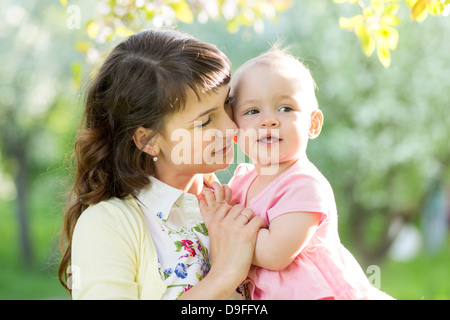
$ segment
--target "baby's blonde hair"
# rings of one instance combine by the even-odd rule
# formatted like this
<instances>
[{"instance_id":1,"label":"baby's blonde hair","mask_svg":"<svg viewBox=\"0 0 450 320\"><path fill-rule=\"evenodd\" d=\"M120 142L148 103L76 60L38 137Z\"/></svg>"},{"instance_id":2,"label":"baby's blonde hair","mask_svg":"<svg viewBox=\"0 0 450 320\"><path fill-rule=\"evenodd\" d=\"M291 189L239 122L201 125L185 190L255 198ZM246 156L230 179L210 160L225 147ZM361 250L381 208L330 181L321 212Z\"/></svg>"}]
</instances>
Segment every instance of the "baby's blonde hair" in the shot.
<instances>
[{"instance_id":1,"label":"baby's blonde hair","mask_svg":"<svg viewBox=\"0 0 450 320\"><path fill-rule=\"evenodd\" d=\"M290 53L288 48L282 48L276 44L272 46L272 48L256 57L249 60L239 67L232 77L231 85L237 85L239 81L240 75L247 68L253 65L263 65L271 67L277 67L278 62L284 62L292 64L293 68L297 68L299 78L301 78L304 85L305 86L301 89L312 96L313 106L314 109L318 109L318 104L315 92L317 88L316 82L314 80L310 71L304 63Z\"/></svg>"}]
</instances>

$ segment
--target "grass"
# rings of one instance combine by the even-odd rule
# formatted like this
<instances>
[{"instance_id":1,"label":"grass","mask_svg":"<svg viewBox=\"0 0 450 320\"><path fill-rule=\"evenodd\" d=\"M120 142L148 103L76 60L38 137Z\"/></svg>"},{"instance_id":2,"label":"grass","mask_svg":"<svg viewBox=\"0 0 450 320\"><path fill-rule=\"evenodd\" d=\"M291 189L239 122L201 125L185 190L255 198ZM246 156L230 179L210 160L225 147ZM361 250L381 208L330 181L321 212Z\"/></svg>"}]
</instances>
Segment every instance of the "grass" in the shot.
<instances>
[{"instance_id":1,"label":"grass","mask_svg":"<svg viewBox=\"0 0 450 320\"><path fill-rule=\"evenodd\" d=\"M450 300L450 254L449 252L450 244L449 240L446 247L434 255L430 255L424 252L420 254L413 260L405 262L388 261L385 265L381 267L381 289L398 299L425 300Z\"/></svg>"},{"instance_id":2,"label":"grass","mask_svg":"<svg viewBox=\"0 0 450 320\"><path fill-rule=\"evenodd\" d=\"M68 299L69 297L59 283L57 279L55 270L42 270L36 269L30 270L26 270L20 267L6 267L2 266L0 277L0 300L39 300Z\"/></svg>"},{"instance_id":3,"label":"grass","mask_svg":"<svg viewBox=\"0 0 450 320\"><path fill-rule=\"evenodd\" d=\"M57 271L59 255L59 250L57 245L59 228L61 219L59 200L59 187L55 182L56 177L52 174L48 174L38 177L32 190L42 190L33 194L30 200L29 225L33 258L32 266L25 267L21 253L19 240L17 220L15 214L15 203L0 200L0 299L67 299L68 296L57 279Z\"/></svg>"}]
</instances>

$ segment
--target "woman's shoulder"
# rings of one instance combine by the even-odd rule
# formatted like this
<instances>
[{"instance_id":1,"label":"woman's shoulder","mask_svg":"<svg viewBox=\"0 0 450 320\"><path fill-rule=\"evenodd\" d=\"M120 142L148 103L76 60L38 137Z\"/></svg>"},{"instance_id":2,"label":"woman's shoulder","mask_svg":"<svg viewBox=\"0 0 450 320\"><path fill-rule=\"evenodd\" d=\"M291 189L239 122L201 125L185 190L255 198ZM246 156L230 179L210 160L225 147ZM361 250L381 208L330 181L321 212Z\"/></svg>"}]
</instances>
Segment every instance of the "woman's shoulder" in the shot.
<instances>
[{"instance_id":1,"label":"woman's shoulder","mask_svg":"<svg viewBox=\"0 0 450 320\"><path fill-rule=\"evenodd\" d=\"M102 229L106 228L115 230L119 232L127 231L140 232L145 223L141 212L137 203L133 197L129 196L122 199L116 198L111 198L90 206L83 212L78 220L75 229L93 229L101 226Z\"/></svg>"},{"instance_id":2,"label":"woman's shoulder","mask_svg":"<svg viewBox=\"0 0 450 320\"><path fill-rule=\"evenodd\" d=\"M139 208L136 202L132 196L128 196L122 199L114 197L89 206L83 213L80 218L85 217L90 219L103 218L101 219L108 218L114 219L121 218L126 218L127 215L135 216L139 214Z\"/></svg>"},{"instance_id":3,"label":"woman's shoulder","mask_svg":"<svg viewBox=\"0 0 450 320\"><path fill-rule=\"evenodd\" d=\"M80 287L73 291L74 299L133 299L149 297L159 299L165 290L165 285L159 276L157 254L144 219L137 203L133 197L127 197L123 199L112 198L90 206L82 213L76 224L72 240L72 265L79 267L81 279Z\"/></svg>"}]
</instances>

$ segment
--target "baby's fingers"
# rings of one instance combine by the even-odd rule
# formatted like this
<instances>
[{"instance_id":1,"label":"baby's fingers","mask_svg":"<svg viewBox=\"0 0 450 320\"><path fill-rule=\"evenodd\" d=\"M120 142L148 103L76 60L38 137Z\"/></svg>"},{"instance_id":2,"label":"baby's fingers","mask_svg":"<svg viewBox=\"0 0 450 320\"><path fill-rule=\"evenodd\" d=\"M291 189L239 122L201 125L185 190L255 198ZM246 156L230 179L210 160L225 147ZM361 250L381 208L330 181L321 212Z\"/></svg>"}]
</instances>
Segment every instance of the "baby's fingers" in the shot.
<instances>
[{"instance_id":1,"label":"baby's fingers","mask_svg":"<svg viewBox=\"0 0 450 320\"><path fill-rule=\"evenodd\" d=\"M201 193L202 197L205 201L206 202L205 204L209 206L211 206L215 203L216 199L214 194L210 189L206 188L204 188Z\"/></svg>"},{"instance_id":2,"label":"baby's fingers","mask_svg":"<svg viewBox=\"0 0 450 320\"><path fill-rule=\"evenodd\" d=\"M228 203L232 202L231 201L232 196L232 192L231 188L227 185L223 185L224 196L224 200Z\"/></svg>"},{"instance_id":3,"label":"baby's fingers","mask_svg":"<svg viewBox=\"0 0 450 320\"><path fill-rule=\"evenodd\" d=\"M225 197L223 188L218 182L214 182L212 185L212 187L214 191L215 200L218 202L223 202Z\"/></svg>"}]
</instances>

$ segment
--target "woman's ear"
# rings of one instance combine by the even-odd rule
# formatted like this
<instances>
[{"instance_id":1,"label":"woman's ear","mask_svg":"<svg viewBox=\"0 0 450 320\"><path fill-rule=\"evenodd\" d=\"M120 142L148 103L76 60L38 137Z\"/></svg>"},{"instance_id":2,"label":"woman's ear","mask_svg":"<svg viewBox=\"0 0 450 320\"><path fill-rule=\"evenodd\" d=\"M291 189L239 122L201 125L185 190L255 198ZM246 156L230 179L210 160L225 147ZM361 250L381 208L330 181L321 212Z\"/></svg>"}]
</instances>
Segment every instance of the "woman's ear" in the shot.
<instances>
[{"instance_id":1,"label":"woman's ear","mask_svg":"<svg viewBox=\"0 0 450 320\"><path fill-rule=\"evenodd\" d=\"M152 130L144 128L145 127L139 127L135 132L133 136L133 140L138 149L152 156L156 156L159 152L159 146L155 143L156 137L157 136L150 138L152 134Z\"/></svg>"},{"instance_id":2,"label":"woman's ear","mask_svg":"<svg viewBox=\"0 0 450 320\"><path fill-rule=\"evenodd\" d=\"M316 110L311 113L311 118L309 132L309 137L310 139L314 139L320 134L322 127L324 118L321 110Z\"/></svg>"}]
</instances>

